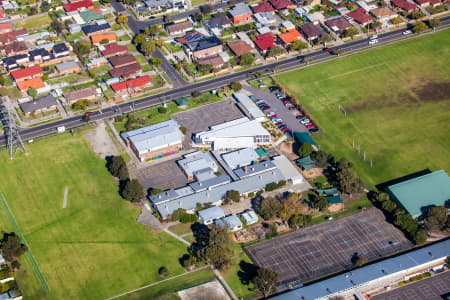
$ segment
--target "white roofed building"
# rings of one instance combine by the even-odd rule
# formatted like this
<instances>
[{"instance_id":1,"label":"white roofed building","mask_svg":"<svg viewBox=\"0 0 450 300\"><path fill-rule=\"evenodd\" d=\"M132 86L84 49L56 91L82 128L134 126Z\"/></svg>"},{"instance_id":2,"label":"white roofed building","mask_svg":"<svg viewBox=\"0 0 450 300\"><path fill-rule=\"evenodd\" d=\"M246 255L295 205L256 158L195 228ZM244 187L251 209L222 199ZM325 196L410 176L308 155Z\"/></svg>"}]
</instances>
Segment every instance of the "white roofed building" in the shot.
<instances>
[{"instance_id":1,"label":"white roofed building","mask_svg":"<svg viewBox=\"0 0 450 300\"><path fill-rule=\"evenodd\" d=\"M173 120L169 120L167 121L148 126L135 130L123 133L121 135L128 147L131 148L141 161L154 159L173 154L182 149L182 144L184 140L184 135L180 130L177 122Z\"/></svg>"},{"instance_id":2,"label":"white roofed building","mask_svg":"<svg viewBox=\"0 0 450 300\"><path fill-rule=\"evenodd\" d=\"M254 149L250 148L243 148L245 149L241 149L226 153L222 154L223 159L232 170L243 167L249 165L251 165L253 162L258 160L259 156L255 151Z\"/></svg>"},{"instance_id":3,"label":"white roofed building","mask_svg":"<svg viewBox=\"0 0 450 300\"><path fill-rule=\"evenodd\" d=\"M198 151L197 152L186 154L182 160L177 161L177 163L185 173L189 180L193 180L195 176L195 178L200 181L202 181L211 178L206 178L207 174L212 175L211 177L215 177L214 172L218 172L218 166L212 158L209 153Z\"/></svg>"}]
</instances>

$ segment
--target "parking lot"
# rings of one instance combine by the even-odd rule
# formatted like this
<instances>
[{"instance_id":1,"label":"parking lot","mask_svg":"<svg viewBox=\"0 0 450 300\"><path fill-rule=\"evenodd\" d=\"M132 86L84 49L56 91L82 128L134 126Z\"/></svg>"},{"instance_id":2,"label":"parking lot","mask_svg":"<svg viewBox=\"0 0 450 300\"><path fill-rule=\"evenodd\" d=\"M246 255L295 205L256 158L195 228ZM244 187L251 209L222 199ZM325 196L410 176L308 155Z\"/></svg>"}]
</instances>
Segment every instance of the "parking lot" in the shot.
<instances>
[{"instance_id":1,"label":"parking lot","mask_svg":"<svg viewBox=\"0 0 450 300\"><path fill-rule=\"evenodd\" d=\"M244 248L252 262L259 266L263 266L279 273L279 280L278 285L284 287L288 284L306 282L319 277L353 267L351 259L356 255L362 255L369 261L379 258L413 247L412 243L405 237L403 233L392 225L386 222L383 213L377 209L372 208L344 218L314 226L268 241Z\"/></svg>"},{"instance_id":2,"label":"parking lot","mask_svg":"<svg viewBox=\"0 0 450 300\"><path fill-rule=\"evenodd\" d=\"M171 160L160 163L152 164L147 167L133 171L131 175L137 178L143 187L146 192L150 188L158 188L163 190L182 187L186 185L188 181L185 175L176 163L176 160Z\"/></svg>"},{"instance_id":3,"label":"parking lot","mask_svg":"<svg viewBox=\"0 0 450 300\"><path fill-rule=\"evenodd\" d=\"M374 300L401 300L405 299L414 300L420 300L424 299L431 300L436 300L449 299L445 296L449 296L450 290L450 272L447 272L410 284L404 287L401 287L392 291L377 295L372 298Z\"/></svg>"},{"instance_id":4,"label":"parking lot","mask_svg":"<svg viewBox=\"0 0 450 300\"><path fill-rule=\"evenodd\" d=\"M289 111L285 106L282 101L277 98L274 93L273 93L248 86L243 87L251 94L255 96L256 99L264 99L266 104L268 104L271 108L266 112L272 111L276 113L278 117L282 119L282 122L294 132L308 132L308 129L298 121L295 117L298 111L296 110Z\"/></svg>"},{"instance_id":5,"label":"parking lot","mask_svg":"<svg viewBox=\"0 0 450 300\"><path fill-rule=\"evenodd\" d=\"M180 126L184 126L189 130L185 136L192 137L192 134L207 130L209 126L212 126L243 117L243 115L235 104L234 100L230 99L225 99L225 100L204 106L184 112L178 113L173 115L172 118L178 122ZM185 150L192 148L191 144L192 142L191 138L186 138L183 146Z\"/></svg>"}]
</instances>

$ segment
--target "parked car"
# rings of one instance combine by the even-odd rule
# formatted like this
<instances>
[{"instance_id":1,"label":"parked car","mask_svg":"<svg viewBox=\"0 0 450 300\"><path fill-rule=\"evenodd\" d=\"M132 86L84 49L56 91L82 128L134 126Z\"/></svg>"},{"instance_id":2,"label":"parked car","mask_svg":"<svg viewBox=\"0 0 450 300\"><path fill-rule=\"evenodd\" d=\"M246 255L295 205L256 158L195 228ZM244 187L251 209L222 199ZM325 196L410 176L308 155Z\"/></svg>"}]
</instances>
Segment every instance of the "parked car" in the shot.
<instances>
[{"instance_id":1,"label":"parked car","mask_svg":"<svg viewBox=\"0 0 450 300\"><path fill-rule=\"evenodd\" d=\"M261 103L257 103L258 108L259 107L267 105L264 103L266 102L259 102Z\"/></svg>"},{"instance_id":2,"label":"parked car","mask_svg":"<svg viewBox=\"0 0 450 300\"><path fill-rule=\"evenodd\" d=\"M314 127L307 130L311 133L319 132L318 131L318 129Z\"/></svg>"},{"instance_id":3,"label":"parked car","mask_svg":"<svg viewBox=\"0 0 450 300\"><path fill-rule=\"evenodd\" d=\"M275 86L272 86L269 88L270 92L275 93L275 92L279 92L279 88Z\"/></svg>"},{"instance_id":4,"label":"parked car","mask_svg":"<svg viewBox=\"0 0 450 300\"><path fill-rule=\"evenodd\" d=\"M378 35L376 34L372 36L371 35L370 39L377 39L378 37Z\"/></svg>"},{"instance_id":5,"label":"parked car","mask_svg":"<svg viewBox=\"0 0 450 300\"><path fill-rule=\"evenodd\" d=\"M272 119L279 117L275 114L275 115L270 116L269 118Z\"/></svg>"},{"instance_id":6,"label":"parked car","mask_svg":"<svg viewBox=\"0 0 450 300\"><path fill-rule=\"evenodd\" d=\"M303 124L307 124L311 122L310 120L306 118L306 119L301 120L300 122Z\"/></svg>"},{"instance_id":7,"label":"parked car","mask_svg":"<svg viewBox=\"0 0 450 300\"><path fill-rule=\"evenodd\" d=\"M330 52L331 50L331 48L327 47L328 48L323 48L323 51Z\"/></svg>"},{"instance_id":8,"label":"parked car","mask_svg":"<svg viewBox=\"0 0 450 300\"><path fill-rule=\"evenodd\" d=\"M378 40L376 39L372 39L370 40L369 40L368 44L371 45L378 43Z\"/></svg>"},{"instance_id":9,"label":"parked car","mask_svg":"<svg viewBox=\"0 0 450 300\"><path fill-rule=\"evenodd\" d=\"M249 98L253 100L255 99L254 95L250 95Z\"/></svg>"},{"instance_id":10,"label":"parked car","mask_svg":"<svg viewBox=\"0 0 450 300\"><path fill-rule=\"evenodd\" d=\"M314 127L314 125L310 123L311 124L307 124L306 127L307 128L309 129Z\"/></svg>"},{"instance_id":11,"label":"parked car","mask_svg":"<svg viewBox=\"0 0 450 300\"><path fill-rule=\"evenodd\" d=\"M260 83L259 88L265 88L269 86L266 84L261 84Z\"/></svg>"},{"instance_id":12,"label":"parked car","mask_svg":"<svg viewBox=\"0 0 450 300\"><path fill-rule=\"evenodd\" d=\"M402 34L404 35L408 35L412 33L412 31L410 30L405 30L407 31L403 31Z\"/></svg>"},{"instance_id":13,"label":"parked car","mask_svg":"<svg viewBox=\"0 0 450 300\"><path fill-rule=\"evenodd\" d=\"M289 109L287 110L296 110L295 106L291 106L287 108Z\"/></svg>"},{"instance_id":14,"label":"parked car","mask_svg":"<svg viewBox=\"0 0 450 300\"><path fill-rule=\"evenodd\" d=\"M266 105L261 108L264 110L269 110L271 107L268 105Z\"/></svg>"},{"instance_id":15,"label":"parked car","mask_svg":"<svg viewBox=\"0 0 450 300\"><path fill-rule=\"evenodd\" d=\"M297 115L296 118L297 119L300 121L301 120L305 118L305 116L301 116Z\"/></svg>"},{"instance_id":16,"label":"parked car","mask_svg":"<svg viewBox=\"0 0 450 300\"><path fill-rule=\"evenodd\" d=\"M285 132L286 132L290 130L290 128L286 128L288 127L285 128L280 131Z\"/></svg>"},{"instance_id":17,"label":"parked car","mask_svg":"<svg viewBox=\"0 0 450 300\"><path fill-rule=\"evenodd\" d=\"M262 103L265 101L262 99L258 99L254 102L258 104L258 103Z\"/></svg>"},{"instance_id":18,"label":"parked car","mask_svg":"<svg viewBox=\"0 0 450 300\"><path fill-rule=\"evenodd\" d=\"M274 114L275 116L275 112L271 111L272 112L268 112L267 115L269 117L273 116Z\"/></svg>"},{"instance_id":19,"label":"parked car","mask_svg":"<svg viewBox=\"0 0 450 300\"><path fill-rule=\"evenodd\" d=\"M283 100L283 102L286 106L287 103L292 103L288 100Z\"/></svg>"}]
</instances>

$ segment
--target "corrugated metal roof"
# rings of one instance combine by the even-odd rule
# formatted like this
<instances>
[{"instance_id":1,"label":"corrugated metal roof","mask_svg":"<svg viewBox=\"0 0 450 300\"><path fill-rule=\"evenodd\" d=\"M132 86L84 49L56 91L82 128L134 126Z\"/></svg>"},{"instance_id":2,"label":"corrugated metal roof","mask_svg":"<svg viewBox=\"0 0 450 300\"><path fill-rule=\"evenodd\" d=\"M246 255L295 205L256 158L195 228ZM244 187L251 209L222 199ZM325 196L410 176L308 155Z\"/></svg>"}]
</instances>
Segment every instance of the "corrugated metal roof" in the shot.
<instances>
[{"instance_id":1,"label":"corrugated metal roof","mask_svg":"<svg viewBox=\"0 0 450 300\"><path fill-rule=\"evenodd\" d=\"M188 176L193 176L194 172L207 168L213 169L212 170L217 172L218 167L214 160L211 157L209 153L205 152L198 151L187 155L186 154L184 159L177 161L177 163L183 170Z\"/></svg>"},{"instance_id":2,"label":"corrugated metal roof","mask_svg":"<svg viewBox=\"0 0 450 300\"><path fill-rule=\"evenodd\" d=\"M223 174L218 176L208 179L204 181L196 182L194 182L188 185L195 191L198 192L204 190L210 189L215 187L229 183L232 180L226 175Z\"/></svg>"},{"instance_id":3,"label":"corrugated metal roof","mask_svg":"<svg viewBox=\"0 0 450 300\"><path fill-rule=\"evenodd\" d=\"M232 94L238 102L248 111L253 118L261 121L266 120L266 116L265 115L258 107L249 97L247 94L240 92Z\"/></svg>"},{"instance_id":4,"label":"corrugated metal roof","mask_svg":"<svg viewBox=\"0 0 450 300\"><path fill-rule=\"evenodd\" d=\"M287 180L292 179L290 180L297 179L302 179L303 181L303 177L287 158L283 155L278 155L280 156L273 157L272 161L276 167L280 170L283 175Z\"/></svg>"},{"instance_id":5,"label":"corrugated metal roof","mask_svg":"<svg viewBox=\"0 0 450 300\"><path fill-rule=\"evenodd\" d=\"M212 206L212 207L202 210L198 211L198 215L201 220L204 221L218 219L224 217L225 215L224 211L219 207L217 206Z\"/></svg>"},{"instance_id":6,"label":"corrugated metal roof","mask_svg":"<svg viewBox=\"0 0 450 300\"><path fill-rule=\"evenodd\" d=\"M222 158L227 164L231 169L235 169L241 167L252 164L252 162L256 161L259 159L259 155L256 153L254 149L250 148L243 148L245 149L241 149L226 153L222 154Z\"/></svg>"},{"instance_id":7,"label":"corrugated metal roof","mask_svg":"<svg viewBox=\"0 0 450 300\"><path fill-rule=\"evenodd\" d=\"M277 168L275 164L271 161L262 161L262 162L248 166L239 168L239 169L233 171L240 179L245 178L251 176L253 176L262 172L273 170Z\"/></svg>"},{"instance_id":8,"label":"corrugated metal roof","mask_svg":"<svg viewBox=\"0 0 450 300\"><path fill-rule=\"evenodd\" d=\"M383 278L390 275L440 259L444 258L450 254L450 239L443 241L394 257L359 268L348 273L338 275L313 284L296 289L273 297L272 299L282 300L298 299L311 300L326 297L342 291L356 287L359 285Z\"/></svg>"},{"instance_id":9,"label":"corrugated metal roof","mask_svg":"<svg viewBox=\"0 0 450 300\"><path fill-rule=\"evenodd\" d=\"M395 184L387 187L387 189L406 210L415 218L416 218L423 214L428 207L444 205L446 201L450 199L450 178L444 170L440 170L438 171Z\"/></svg>"},{"instance_id":10,"label":"corrugated metal roof","mask_svg":"<svg viewBox=\"0 0 450 300\"><path fill-rule=\"evenodd\" d=\"M242 225L243 225L239 218L235 215L232 215L216 220L215 223L217 226L224 227L226 226L227 227L231 230L233 230L235 228L241 227L242 229Z\"/></svg>"}]
</instances>

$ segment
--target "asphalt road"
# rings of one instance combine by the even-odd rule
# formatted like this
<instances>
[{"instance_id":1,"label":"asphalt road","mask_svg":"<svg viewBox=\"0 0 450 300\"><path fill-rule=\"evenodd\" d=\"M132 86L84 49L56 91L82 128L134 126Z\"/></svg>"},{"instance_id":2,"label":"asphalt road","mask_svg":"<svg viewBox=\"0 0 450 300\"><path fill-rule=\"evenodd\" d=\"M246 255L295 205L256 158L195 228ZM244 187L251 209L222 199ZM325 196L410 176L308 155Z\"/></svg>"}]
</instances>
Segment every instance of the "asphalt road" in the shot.
<instances>
[{"instance_id":1,"label":"asphalt road","mask_svg":"<svg viewBox=\"0 0 450 300\"><path fill-rule=\"evenodd\" d=\"M294 67L303 64L304 58L306 58L311 62L329 57L332 54L322 51L316 52L283 60L262 66L236 73L202 82L195 83L170 90L160 94L150 96L93 112L91 116L91 121L94 121L112 117L118 115L137 109L141 109L153 105L176 99L180 97L189 95L194 91L205 91L217 88L231 83L231 82L249 79L253 76L252 73L256 71L261 71L265 73L271 73L274 68L281 70ZM55 133L57 127L64 126L68 129L83 125L82 116L76 116L30 128L20 129L21 138L25 140L45 135ZM352 51L369 47L367 39L351 42L331 48L335 50L341 49L345 52ZM388 42L402 37L403 29L398 30L379 35L378 41L382 42ZM450 25L450 15L441 19L441 25ZM4 146L6 142L4 138L0 142L0 146Z\"/></svg>"}]
</instances>

